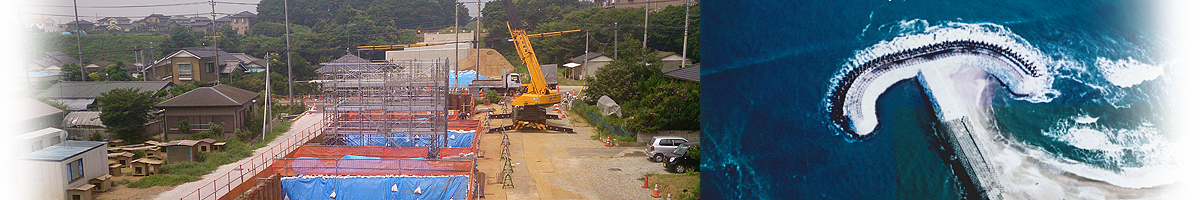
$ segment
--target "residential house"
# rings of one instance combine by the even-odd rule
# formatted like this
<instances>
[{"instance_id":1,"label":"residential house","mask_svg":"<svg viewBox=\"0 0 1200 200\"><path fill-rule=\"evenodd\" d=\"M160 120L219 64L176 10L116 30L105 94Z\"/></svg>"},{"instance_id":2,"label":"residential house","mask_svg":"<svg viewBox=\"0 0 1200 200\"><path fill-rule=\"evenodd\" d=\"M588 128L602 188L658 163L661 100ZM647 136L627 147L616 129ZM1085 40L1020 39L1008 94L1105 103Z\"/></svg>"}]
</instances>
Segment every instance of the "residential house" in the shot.
<instances>
[{"instance_id":1,"label":"residential house","mask_svg":"<svg viewBox=\"0 0 1200 200\"><path fill-rule=\"evenodd\" d=\"M689 65L691 60L685 59L680 55L672 52L657 51L656 58L660 60L662 64L660 71L663 72L671 71L677 69L683 68L684 65Z\"/></svg>"},{"instance_id":2,"label":"residential house","mask_svg":"<svg viewBox=\"0 0 1200 200\"><path fill-rule=\"evenodd\" d=\"M188 19L189 23L179 23L188 27L191 31L202 32L206 32L210 30L214 27L214 23L212 19L204 17L192 17Z\"/></svg>"},{"instance_id":3,"label":"residential house","mask_svg":"<svg viewBox=\"0 0 1200 200\"><path fill-rule=\"evenodd\" d=\"M242 62L246 72L258 72L265 71L267 65L268 65L267 60L259 58L243 53L230 53L235 57L241 62ZM230 71L229 73L235 73ZM233 68L230 68L231 71Z\"/></svg>"},{"instance_id":4,"label":"residential house","mask_svg":"<svg viewBox=\"0 0 1200 200\"><path fill-rule=\"evenodd\" d=\"M579 80L589 77L594 77L601 67L605 66L615 60L599 53L598 53L590 52L583 55L575 57L570 59L571 63L564 65L572 68L571 73L571 78Z\"/></svg>"},{"instance_id":5,"label":"residential house","mask_svg":"<svg viewBox=\"0 0 1200 200\"><path fill-rule=\"evenodd\" d=\"M57 128L61 127L61 120L63 116L63 110L34 99L32 98L21 98L18 103L17 106L25 112L17 119L16 124L20 124L23 125L15 130L18 132L27 132L49 128Z\"/></svg>"},{"instance_id":6,"label":"residential house","mask_svg":"<svg viewBox=\"0 0 1200 200\"><path fill-rule=\"evenodd\" d=\"M110 65L112 65L116 63L100 60L102 61L94 61L84 66L88 73L97 72L102 69Z\"/></svg>"},{"instance_id":7,"label":"residential house","mask_svg":"<svg viewBox=\"0 0 1200 200\"><path fill-rule=\"evenodd\" d=\"M650 9L655 11L660 10L668 6L681 6L687 3L687 0L602 0L597 3L606 8L644 8L648 6Z\"/></svg>"},{"instance_id":8,"label":"residential house","mask_svg":"<svg viewBox=\"0 0 1200 200\"><path fill-rule=\"evenodd\" d=\"M96 186L88 183L93 179L108 175L109 171L107 157L106 142L82 141L69 140L18 157L16 177L20 187L19 191L31 191L30 199L91 199L92 190Z\"/></svg>"},{"instance_id":9,"label":"residential house","mask_svg":"<svg viewBox=\"0 0 1200 200\"><path fill-rule=\"evenodd\" d=\"M102 93L119 88L131 88L143 91L157 92L166 89L171 86L171 82L159 81L93 81L91 82L62 82L56 83L49 88L37 95L37 97L60 103L67 106L69 110L75 111L88 110L94 110L96 105L94 102Z\"/></svg>"},{"instance_id":10,"label":"residential house","mask_svg":"<svg viewBox=\"0 0 1200 200\"><path fill-rule=\"evenodd\" d=\"M163 120L165 126L164 129L173 134L182 134L178 126L182 120L190 123L189 128L195 130L207 130L210 124L217 124L222 126L224 130L222 134L235 132L236 130L245 129L244 118L253 111L255 107L254 100L260 97L258 93L222 84L210 87L201 87L167 100L154 106L165 110Z\"/></svg>"},{"instance_id":11,"label":"residential house","mask_svg":"<svg viewBox=\"0 0 1200 200\"><path fill-rule=\"evenodd\" d=\"M62 67L67 64L77 64L79 61L68 55L62 52L55 51L53 52L46 52L36 58L31 60L31 65L26 69L29 71L50 72L55 73L61 72Z\"/></svg>"},{"instance_id":12,"label":"residential house","mask_svg":"<svg viewBox=\"0 0 1200 200\"><path fill-rule=\"evenodd\" d=\"M36 18L27 22L29 27L38 29L44 32L60 32L64 30L55 23L57 22L52 19L48 18Z\"/></svg>"},{"instance_id":13,"label":"residential house","mask_svg":"<svg viewBox=\"0 0 1200 200\"><path fill-rule=\"evenodd\" d=\"M127 31L131 30L134 27L129 18L123 17L107 17L101 19L97 21L96 26L110 30Z\"/></svg>"},{"instance_id":14,"label":"residential house","mask_svg":"<svg viewBox=\"0 0 1200 200\"><path fill-rule=\"evenodd\" d=\"M142 29L153 32L165 32L169 31L170 26L177 25L171 18L162 14L152 14L140 20L138 20L133 23L135 27L142 27L138 29Z\"/></svg>"},{"instance_id":15,"label":"residential house","mask_svg":"<svg viewBox=\"0 0 1200 200\"><path fill-rule=\"evenodd\" d=\"M78 20L80 21L75 21L69 22L60 26L63 30L70 32L73 32L78 28L78 30L86 31L91 30L95 27L95 23L84 20ZM77 26L78 23L78 27Z\"/></svg>"},{"instance_id":16,"label":"residential house","mask_svg":"<svg viewBox=\"0 0 1200 200\"><path fill-rule=\"evenodd\" d=\"M145 71L151 75L155 80L170 81L179 84L189 84L197 82L207 83L208 82L215 82L219 83L219 78L229 76L233 73L239 73L246 70L247 63L227 52L221 50L215 47L188 47L166 56L156 61Z\"/></svg>"},{"instance_id":17,"label":"residential house","mask_svg":"<svg viewBox=\"0 0 1200 200\"><path fill-rule=\"evenodd\" d=\"M230 27L239 34L245 34L249 31L253 24L253 19L256 18L256 14L247 11L243 11L236 14L223 17L216 20L216 27L232 26Z\"/></svg>"},{"instance_id":18,"label":"residential house","mask_svg":"<svg viewBox=\"0 0 1200 200\"><path fill-rule=\"evenodd\" d=\"M664 72L664 76L681 80L699 83L700 79L701 64L695 64L687 67Z\"/></svg>"}]
</instances>

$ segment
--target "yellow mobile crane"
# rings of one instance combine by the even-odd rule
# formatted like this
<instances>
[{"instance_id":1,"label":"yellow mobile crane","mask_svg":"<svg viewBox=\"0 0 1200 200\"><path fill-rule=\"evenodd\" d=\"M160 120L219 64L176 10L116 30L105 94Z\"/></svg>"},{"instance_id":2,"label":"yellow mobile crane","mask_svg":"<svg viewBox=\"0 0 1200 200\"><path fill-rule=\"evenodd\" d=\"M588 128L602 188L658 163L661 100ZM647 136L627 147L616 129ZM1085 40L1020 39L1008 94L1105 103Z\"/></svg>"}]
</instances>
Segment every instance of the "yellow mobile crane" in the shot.
<instances>
[{"instance_id":1,"label":"yellow mobile crane","mask_svg":"<svg viewBox=\"0 0 1200 200\"><path fill-rule=\"evenodd\" d=\"M546 82L541 66L531 45L525 29L510 0L502 0L503 5L509 17L508 27L516 50L523 63L528 69L530 76L530 84L522 84L512 102L514 109L511 113L491 115L492 118L512 118L513 124L491 129L490 132L527 128L558 131L573 133L573 129L545 124L547 118L557 118L557 115L547 115L545 109L561 102L561 97L556 90L552 90ZM573 30L569 32L578 32L578 30Z\"/></svg>"},{"instance_id":2,"label":"yellow mobile crane","mask_svg":"<svg viewBox=\"0 0 1200 200\"><path fill-rule=\"evenodd\" d=\"M527 34L525 29L511 4L510 0L502 0L503 5L509 16L508 28L518 54L522 61L529 71L531 83L527 84L522 84L516 89L518 93L514 98L512 104L515 108L511 113L489 115L493 118L513 118L513 124L491 129L490 132L528 128L573 133L571 128L554 126L546 124L546 119L558 119L557 115L546 114L546 108L550 107L561 102L561 96L547 84L539 62L530 43L529 38L553 37L568 33L580 32L580 29L536 34ZM464 41L462 42L451 42L395 45L357 46L358 51L367 51L388 50L469 42L473 41ZM517 74L511 74L505 77L513 77Z\"/></svg>"}]
</instances>

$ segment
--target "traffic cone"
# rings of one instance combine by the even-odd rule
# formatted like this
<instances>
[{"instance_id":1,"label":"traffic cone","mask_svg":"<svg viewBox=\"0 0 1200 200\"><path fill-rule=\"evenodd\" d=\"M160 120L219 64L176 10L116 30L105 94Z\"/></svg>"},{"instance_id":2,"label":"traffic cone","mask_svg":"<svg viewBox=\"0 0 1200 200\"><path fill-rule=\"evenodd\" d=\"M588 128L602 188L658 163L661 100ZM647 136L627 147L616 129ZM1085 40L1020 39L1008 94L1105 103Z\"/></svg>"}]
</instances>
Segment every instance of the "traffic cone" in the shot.
<instances>
[{"instance_id":1,"label":"traffic cone","mask_svg":"<svg viewBox=\"0 0 1200 200\"><path fill-rule=\"evenodd\" d=\"M670 200L672 199L672 195L671 194L669 191L667 191L666 200Z\"/></svg>"},{"instance_id":2,"label":"traffic cone","mask_svg":"<svg viewBox=\"0 0 1200 200\"><path fill-rule=\"evenodd\" d=\"M605 142L606 144L605 145L606 147L610 147L611 145L610 141L606 140Z\"/></svg>"},{"instance_id":3,"label":"traffic cone","mask_svg":"<svg viewBox=\"0 0 1200 200\"><path fill-rule=\"evenodd\" d=\"M655 198L660 198L658 184L656 183L653 189L653 192L651 196Z\"/></svg>"},{"instance_id":4,"label":"traffic cone","mask_svg":"<svg viewBox=\"0 0 1200 200\"><path fill-rule=\"evenodd\" d=\"M641 187L646 188L650 188L648 184L649 178L649 177L648 173L645 177L644 181L644 185Z\"/></svg>"}]
</instances>

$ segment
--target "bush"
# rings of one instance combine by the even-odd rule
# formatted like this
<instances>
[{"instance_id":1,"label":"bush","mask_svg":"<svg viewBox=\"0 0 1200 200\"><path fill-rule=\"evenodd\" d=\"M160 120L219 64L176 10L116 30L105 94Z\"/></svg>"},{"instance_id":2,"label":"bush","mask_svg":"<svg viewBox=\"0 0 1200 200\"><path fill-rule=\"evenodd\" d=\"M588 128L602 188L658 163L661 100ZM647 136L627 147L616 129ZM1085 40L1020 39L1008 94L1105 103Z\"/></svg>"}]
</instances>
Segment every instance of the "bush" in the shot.
<instances>
[{"instance_id":1,"label":"bush","mask_svg":"<svg viewBox=\"0 0 1200 200\"><path fill-rule=\"evenodd\" d=\"M146 188L154 186L172 186L194 181L199 180L198 176L179 175L173 174L152 174L154 175L147 176L135 182L128 184L128 187L133 188Z\"/></svg>"},{"instance_id":2,"label":"bush","mask_svg":"<svg viewBox=\"0 0 1200 200\"><path fill-rule=\"evenodd\" d=\"M485 95L488 100L492 103L499 103L502 98L498 93L492 90L489 90Z\"/></svg>"},{"instance_id":3,"label":"bush","mask_svg":"<svg viewBox=\"0 0 1200 200\"><path fill-rule=\"evenodd\" d=\"M186 120L181 120L178 124L178 128L181 134L182 133L191 133L190 123Z\"/></svg>"},{"instance_id":4,"label":"bush","mask_svg":"<svg viewBox=\"0 0 1200 200\"><path fill-rule=\"evenodd\" d=\"M483 98L475 98L475 103L480 105L484 105L489 103L490 102Z\"/></svg>"},{"instance_id":5,"label":"bush","mask_svg":"<svg viewBox=\"0 0 1200 200\"><path fill-rule=\"evenodd\" d=\"M212 138L213 134L213 132L209 130L204 130L206 131L200 131L190 136L191 139L196 140L208 138Z\"/></svg>"}]
</instances>

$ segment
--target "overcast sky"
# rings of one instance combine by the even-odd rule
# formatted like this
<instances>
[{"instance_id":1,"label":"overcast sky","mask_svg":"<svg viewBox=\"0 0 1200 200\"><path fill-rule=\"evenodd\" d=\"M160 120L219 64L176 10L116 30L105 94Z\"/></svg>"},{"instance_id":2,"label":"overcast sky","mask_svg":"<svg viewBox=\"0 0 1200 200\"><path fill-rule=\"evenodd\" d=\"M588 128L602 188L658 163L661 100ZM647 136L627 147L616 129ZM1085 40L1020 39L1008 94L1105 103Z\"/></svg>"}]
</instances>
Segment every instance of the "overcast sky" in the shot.
<instances>
[{"instance_id":1,"label":"overcast sky","mask_svg":"<svg viewBox=\"0 0 1200 200\"><path fill-rule=\"evenodd\" d=\"M78 0L80 19L94 22L98 19L106 17L127 17L134 21L155 13L171 16L176 15L184 15L209 17L214 8L204 0ZM21 0L19 5L22 21L26 21L37 18L50 18L61 24L75 20L71 0ZM249 11L257 14L256 6L235 4L217 3L215 10L218 18L243 11ZM470 2L465 5L470 11L469 15L473 17L477 15L475 3L480 0L457 0L461 2ZM258 4L261 0L217 0L217 2L224 2L254 4ZM142 6L136 7L111 8L118 6ZM493 0L481 0L488 3ZM170 5L172 4L189 4L187 5Z\"/></svg>"}]
</instances>

